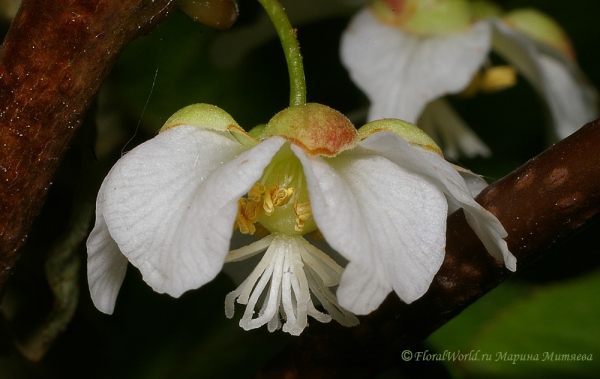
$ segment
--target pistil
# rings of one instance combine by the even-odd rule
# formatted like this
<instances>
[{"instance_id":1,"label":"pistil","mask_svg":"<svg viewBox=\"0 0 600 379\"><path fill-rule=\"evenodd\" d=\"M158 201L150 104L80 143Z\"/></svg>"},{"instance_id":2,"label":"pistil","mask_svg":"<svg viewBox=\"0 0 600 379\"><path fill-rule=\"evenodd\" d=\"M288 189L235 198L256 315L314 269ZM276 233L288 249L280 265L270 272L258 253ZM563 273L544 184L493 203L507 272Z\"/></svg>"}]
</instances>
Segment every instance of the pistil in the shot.
<instances>
[{"instance_id":1,"label":"pistil","mask_svg":"<svg viewBox=\"0 0 600 379\"><path fill-rule=\"evenodd\" d=\"M332 318L346 326L358 325L358 319L351 313L345 310L338 304L335 296L328 288L338 284L343 269L332 259L320 250L310 244L300 236L289 236L276 233L247 246L230 252L225 263L243 260L260 253L266 249L264 256L250 275L238 288L227 295L225 302L225 312L228 319L234 316L234 302L247 305L239 325L246 330L254 329L266 324L270 332L280 328L293 335L299 335L308 324L308 315L321 322L329 322ZM312 292L329 314L318 312L311 297ZM261 308L255 318L256 305L264 292L265 297ZM286 320L282 327L281 319Z\"/></svg>"}]
</instances>

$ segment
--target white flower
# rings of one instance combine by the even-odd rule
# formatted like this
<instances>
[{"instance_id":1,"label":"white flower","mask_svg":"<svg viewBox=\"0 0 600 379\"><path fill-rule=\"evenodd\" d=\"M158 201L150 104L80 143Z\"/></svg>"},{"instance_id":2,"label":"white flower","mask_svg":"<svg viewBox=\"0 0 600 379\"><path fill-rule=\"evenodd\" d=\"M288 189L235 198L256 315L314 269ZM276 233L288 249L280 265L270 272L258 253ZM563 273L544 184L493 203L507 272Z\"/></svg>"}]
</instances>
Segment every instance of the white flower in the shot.
<instances>
[{"instance_id":1,"label":"white flower","mask_svg":"<svg viewBox=\"0 0 600 379\"><path fill-rule=\"evenodd\" d=\"M140 270L144 279L155 291L177 297L210 281L220 272L224 263L241 260L267 250L257 268L226 300L226 314L233 317L234 301L248 306L239 324L247 330L267 324L271 331L280 327L280 315L286 320L282 330L298 335L307 325L307 314L324 323L333 318L344 325L355 325L358 321L351 313L366 314L377 308L392 289L408 304L424 294L443 261L448 198L463 207L469 223L492 255L514 271L517 263L503 240L506 233L499 221L474 201L464 179L442 156L436 145L416 127L398 120L383 120L367 124L357 132L347 119L338 112L319 104L310 104L289 108L276 115L263 131L260 142L244 132L227 113L213 106L199 104L185 108L174 115L160 134L132 150L117 162L102 184L97 201L96 224L88 240L88 279L94 304L104 313L112 313L128 261ZM302 236L318 229L330 246L349 261L344 269ZM265 227L272 233L245 247L228 252L234 227L246 234ZM311 293L322 304L327 314L319 312L313 304ZM255 307L262 293L266 292L263 305L255 318ZM328 288L339 284L336 297Z\"/></svg>"},{"instance_id":2,"label":"white flower","mask_svg":"<svg viewBox=\"0 0 600 379\"><path fill-rule=\"evenodd\" d=\"M548 107L557 137L562 139L597 116L597 93L587 82L574 61L566 35L544 15L530 9L511 13L502 19L493 17L473 23L470 18L462 19L463 13L470 14L469 4L463 0L438 0L432 1L408 0L399 5L395 15L384 4L402 3L394 0L373 2L373 7L364 9L355 16L342 36L341 57L353 80L367 95L371 102L368 121L387 117L400 118L419 125L434 138L443 142L446 155L455 156L460 149L466 156L489 155L490 151L441 97L447 94L455 94L464 91L478 72L486 67L488 54L493 50L524 76L544 99ZM415 12L435 12L432 3L442 9L426 26L420 13L403 15L423 6ZM442 32L438 31L440 23L448 17L458 19L454 30ZM552 40L545 41L530 36L536 32L533 23ZM508 80L510 86L511 76L505 71L493 79ZM425 27L435 29L436 33L427 34L422 31ZM448 4L456 5L455 12L446 12ZM394 25L381 21L386 15L390 17ZM416 27L414 19L421 22Z\"/></svg>"}]
</instances>

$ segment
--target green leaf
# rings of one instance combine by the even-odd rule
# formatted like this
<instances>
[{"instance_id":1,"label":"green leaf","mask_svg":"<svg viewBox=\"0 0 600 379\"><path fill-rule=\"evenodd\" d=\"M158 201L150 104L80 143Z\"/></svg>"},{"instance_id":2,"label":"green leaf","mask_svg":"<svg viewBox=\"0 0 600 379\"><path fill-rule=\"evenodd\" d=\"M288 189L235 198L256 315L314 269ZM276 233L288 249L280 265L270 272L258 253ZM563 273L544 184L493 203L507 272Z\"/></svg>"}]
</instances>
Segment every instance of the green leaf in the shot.
<instances>
[{"instance_id":1,"label":"green leaf","mask_svg":"<svg viewBox=\"0 0 600 379\"><path fill-rule=\"evenodd\" d=\"M515 295L521 290L516 284L502 286L478 302L427 340L440 352L448 351L468 354L473 352L477 358L458 361L445 360L457 377L514 378L542 377L547 378L593 378L600 370L600 326L598 319L600 304L596 300L600 292L600 271L595 274L534 289L530 294L517 299Z\"/></svg>"}]
</instances>

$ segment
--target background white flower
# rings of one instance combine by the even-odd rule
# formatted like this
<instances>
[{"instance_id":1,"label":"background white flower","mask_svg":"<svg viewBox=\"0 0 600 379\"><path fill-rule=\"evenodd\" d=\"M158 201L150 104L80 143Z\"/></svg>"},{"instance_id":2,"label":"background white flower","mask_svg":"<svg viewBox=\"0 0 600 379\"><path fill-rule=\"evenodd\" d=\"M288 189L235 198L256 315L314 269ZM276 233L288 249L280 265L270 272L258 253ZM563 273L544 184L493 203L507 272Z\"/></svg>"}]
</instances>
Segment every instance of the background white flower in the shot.
<instances>
[{"instance_id":1,"label":"background white flower","mask_svg":"<svg viewBox=\"0 0 600 379\"><path fill-rule=\"evenodd\" d=\"M597 93L588 83L575 63L562 52L515 29L502 19L490 18L476 22L463 30L448 34L421 35L408 32L394 25L385 24L375 14L371 8L365 8L354 17L342 37L341 57L353 80L367 95L371 102L368 120L390 117L403 119L421 125L428 132L444 143L445 153L454 158L459 150L468 156L489 155L490 151L441 97L463 91L484 64L491 50L499 54L531 83L547 104L556 135L562 139L597 116Z\"/></svg>"}]
</instances>

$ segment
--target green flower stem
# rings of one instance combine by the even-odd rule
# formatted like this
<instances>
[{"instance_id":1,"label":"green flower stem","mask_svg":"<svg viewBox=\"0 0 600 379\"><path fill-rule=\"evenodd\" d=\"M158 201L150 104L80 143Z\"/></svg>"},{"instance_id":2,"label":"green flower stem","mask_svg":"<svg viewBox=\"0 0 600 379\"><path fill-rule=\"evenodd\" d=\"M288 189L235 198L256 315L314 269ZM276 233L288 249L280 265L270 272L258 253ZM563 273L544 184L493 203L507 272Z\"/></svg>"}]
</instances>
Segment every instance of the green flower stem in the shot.
<instances>
[{"instance_id":1,"label":"green flower stem","mask_svg":"<svg viewBox=\"0 0 600 379\"><path fill-rule=\"evenodd\" d=\"M302 59L295 31L291 25L284 10L278 0L258 0L264 8L275 27L281 42L287 62L290 80L290 106L301 105L306 103L306 87Z\"/></svg>"}]
</instances>

